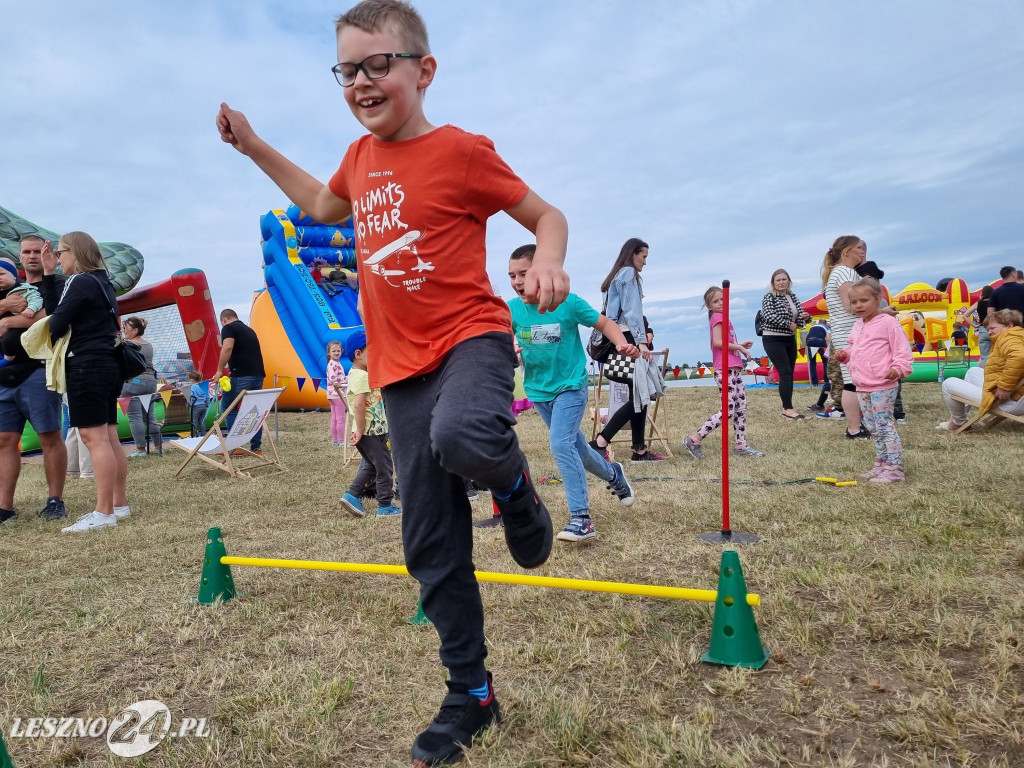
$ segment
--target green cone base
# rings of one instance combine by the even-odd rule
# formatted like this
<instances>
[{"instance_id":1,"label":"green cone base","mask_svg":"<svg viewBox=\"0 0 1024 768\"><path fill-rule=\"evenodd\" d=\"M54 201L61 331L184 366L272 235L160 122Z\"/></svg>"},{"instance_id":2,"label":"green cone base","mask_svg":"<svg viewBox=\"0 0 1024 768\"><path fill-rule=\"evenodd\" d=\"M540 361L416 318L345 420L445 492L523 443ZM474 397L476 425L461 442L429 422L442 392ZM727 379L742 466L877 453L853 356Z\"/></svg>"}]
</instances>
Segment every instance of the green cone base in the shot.
<instances>
[{"instance_id":1,"label":"green cone base","mask_svg":"<svg viewBox=\"0 0 1024 768\"><path fill-rule=\"evenodd\" d=\"M220 528L215 527L209 529L204 557L199 594L197 602L206 605L214 604L219 600L226 603L236 596L235 586L229 566L221 564L221 558L227 554Z\"/></svg>"},{"instance_id":2,"label":"green cone base","mask_svg":"<svg viewBox=\"0 0 1024 768\"><path fill-rule=\"evenodd\" d=\"M709 651L701 657L701 661L726 666L739 666L759 670L770 659L770 654L762 645L752 608L747 602L747 591L737 551L727 550L722 553L718 588Z\"/></svg>"}]
</instances>

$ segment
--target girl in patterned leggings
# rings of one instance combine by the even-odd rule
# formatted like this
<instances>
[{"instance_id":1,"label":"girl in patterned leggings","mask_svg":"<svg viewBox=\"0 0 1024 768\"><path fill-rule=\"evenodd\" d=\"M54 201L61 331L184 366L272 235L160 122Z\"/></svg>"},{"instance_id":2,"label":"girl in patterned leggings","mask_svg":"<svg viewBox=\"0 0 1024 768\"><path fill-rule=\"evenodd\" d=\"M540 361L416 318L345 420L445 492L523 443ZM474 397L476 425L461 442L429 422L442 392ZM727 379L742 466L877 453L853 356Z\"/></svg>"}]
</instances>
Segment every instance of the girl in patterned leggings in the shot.
<instances>
[{"instance_id":1,"label":"girl in patterned leggings","mask_svg":"<svg viewBox=\"0 0 1024 768\"><path fill-rule=\"evenodd\" d=\"M720 287L712 286L704 293L704 304L708 308L714 376L720 392L723 386L728 386L729 416L733 421L736 438L735 454L746 456L764 456L763 452L751 448L746 441L746 405L745 388L742 378L742 357L749 360L752 340L739 343L733 325L729 323L727 347L728 351L727 364L723 366L722 354L724 335L722 330L724 294ZM722 424L723 413L719 410L707 420L695 435L687 436L684 440L683 447L692 457L698 459L704 459L701 444L703 439Z\"/></svg>"},{"instance_id":2,"label":"girl in patterned leggings","mask_svg":"<svg viewBox=\"0 0 1024 768\"><path fill-rule=\"evenodd\" d=\"M873 469L861 475L874 483L894 483L904 480L904 471L901 442L895 426L894 409L899 381L912 372L912 357L909 340L899 322L892 316L880 312L882 293L878 282L872 278L864 278L854 283L849 290L848 296L853 313L859 318L853 326L844 348L836 351L837 361L847 365L854 383L864 423L875 443L876 458Z\"/></svg>"}]
</instances>

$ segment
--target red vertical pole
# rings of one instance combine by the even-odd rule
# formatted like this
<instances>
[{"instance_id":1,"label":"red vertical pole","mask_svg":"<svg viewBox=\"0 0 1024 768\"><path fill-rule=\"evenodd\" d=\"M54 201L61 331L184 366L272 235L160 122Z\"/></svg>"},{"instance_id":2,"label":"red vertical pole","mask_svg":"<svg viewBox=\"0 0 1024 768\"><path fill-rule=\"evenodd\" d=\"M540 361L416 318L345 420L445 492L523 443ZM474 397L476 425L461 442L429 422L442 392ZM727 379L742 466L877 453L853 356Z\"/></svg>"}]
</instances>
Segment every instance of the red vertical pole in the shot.
<instances>
[{"instance_id":1,"label":"red vertical pole","mask_svg":"<svg viewBox=\"0 0 1024 768\"><path fill-rule=\"evenodd\" d=\"M729 280L722 280L723 296L722 322L721 337L721 367L719 373L721 377L722 413L722 477L721 481L722 493L722 532L723 536L731 535L729 512L729 417L729 347L731 335L729 331Z\"/></svg>"}]
</instances>

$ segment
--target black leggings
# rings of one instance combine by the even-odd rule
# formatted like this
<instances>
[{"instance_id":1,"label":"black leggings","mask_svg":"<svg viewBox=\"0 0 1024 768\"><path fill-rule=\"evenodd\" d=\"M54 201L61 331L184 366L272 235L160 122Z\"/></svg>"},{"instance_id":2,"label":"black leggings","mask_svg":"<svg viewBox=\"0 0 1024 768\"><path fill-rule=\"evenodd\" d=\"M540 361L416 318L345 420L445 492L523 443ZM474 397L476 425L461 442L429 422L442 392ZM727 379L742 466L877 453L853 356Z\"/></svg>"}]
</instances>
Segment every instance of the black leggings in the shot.
<instances>
[{"instance_id":1,"label":"black leggings","mask_svg":"<svg viewBox=\"0 0 1024 768\"><path fill-rule=\"evenodd\" d=\"M779 395L782 401L783 410L789 410L793 408L792 396L795 366L797 357L797 351L795 335L781 336L772 336L767 334L762 337L763 347L777 371L779 376Z\"/></svg>"},{"instance_id":2,"label":"black leggings","mask_svg":"<svg viewBox=\"0 0 1024 768\"><path fill-rule=\"evenodd\" d=\"M646 450L645 435L647 409L646 405L640 412L635 412L633 406L634 391L632 382L628 382L629 396L628 402L610 416L606 426L599 434L608 444L627 422L631 424L632 442L632 450L637 452ZM630 332L624 331L623 333L628 343L634 344L635 342Z\"/></svg>"}]
</instances>

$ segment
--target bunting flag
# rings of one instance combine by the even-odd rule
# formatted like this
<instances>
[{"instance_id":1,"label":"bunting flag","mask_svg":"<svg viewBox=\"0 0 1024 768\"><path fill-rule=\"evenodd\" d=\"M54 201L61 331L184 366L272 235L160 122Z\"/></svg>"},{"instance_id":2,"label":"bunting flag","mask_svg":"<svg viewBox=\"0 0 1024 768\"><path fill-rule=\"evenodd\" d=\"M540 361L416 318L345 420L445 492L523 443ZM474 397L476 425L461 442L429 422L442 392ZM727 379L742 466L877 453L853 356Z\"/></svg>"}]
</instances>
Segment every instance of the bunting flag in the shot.
<instances>
[{"instance_id":1,"label":"bunting flag","mask_svg":"<svg viewBox=\"0 0 1024 768\"><path fill-rule=\"evenodd\" d=\"M767 367L769 362L769 358L766 356L760 358L760 365L763 367Z\"/></svg>"},{"instance_id":2,"label":"bunting flag","mask_svg":"<svg viewBox=\"0 0 1024 768\"><path fill-rule=\"evenodd\" d=\"M805 349L804 347L800 347L798 350L799 355L803 356L804 354L805 356Z\"/></svg>"},{"instance_id":3,"label":"bunting flag","mask_svg":"<svg viewBox=\"0 0 1024 768\"><path fill-rule=\"evenodd\" d=\"M164 404L165 408L167 407L171 398L173 391L169 390L166 390L159 393Z\"/></svg>"},{"instance_id":4,"label":"bunting flag","mask_svg":"<svg viewBox=\"0 0 1024 768\"><path fill-rule=\"evenodd\" d=\"M678 380L681 370L680 366L675 366L673 369L674 376L676 380Z\"/></svg>"},{"instance_id":5,"label":"bunting flag","mask_svg":"<svg viewBox=\"0 0 1024 768\"><path fill-rule=\"evenodd\" d=\"M116 399L119 406L123 414L127 414L128 407L131 399L131 397L124 397Z\"/></svg>"},{"instance_id":6,"label":"bunting flag","mask_svg":"<svg viewBox=\"0 0 1024 768\"><path fill-rule=\"evenodd\" d=\"M915 345L915 347L917 352L920 353L923 351L924 345L923 343L919 343Z\"/></svg>"},{"instance_id":7,"label":"bunting flag","mask_svg":"<svg viewBox=\"0 0 1024 768\"><path fill-rule=\"evenodd\" d=\"M285 376L277 376L277 382L276 386L286 388L291 381L291 377Z\"/></svg>"},{"instance_id":8,"label":"bunting flag","mask_svg":"<svg viewBox=\"0 0 1024 768\"><path fill-rule=\"evenodd\" d=\"M698 367L698 375L699 377L703 377L705 370L704 366L702 365Z\"/></svg>"},{"instance_id":9,"label":"bunting flag","mask_svg":"<svg viewBox=\"0 0 1024 768\"><path fill-rule=\"evenodd\" d=\"M319 388L321 384L321 378L310 378L311 381L314 387L315 392L319 391Z\"/></svg>"},{"instance_id":10,"label":"bunting flag","mask_svg":"<svg viewBox=\"0 0 1024 768\"><path fill-rule=\"evenodd\" d=\"M684 375L687 380L689 379L692 373L692 369L688 368L684 368L683 371Z\"/></svg>"},{"instance_id":11,"label":"bunting flag","mask_svg":"<svg viewBox=\"0 0 1024 768\"><path fill-rule=\"evenodd\" d=\"M133 396L139 399L143 409L148 412L152 399L156 397L156 393L151 393L149 394L142 394Z\"/></svg>"},{"instance_id":12,"label":"bunting flag","mask_svg":"<svg viewBox=\"0 0 1024 768\"><path fill-rule=\"evenodd\" d=\"M305 377L296 377L296 382L299 390L301 393L302 388L305 383L306 379Z\"/></svg>"}]
</instances>

